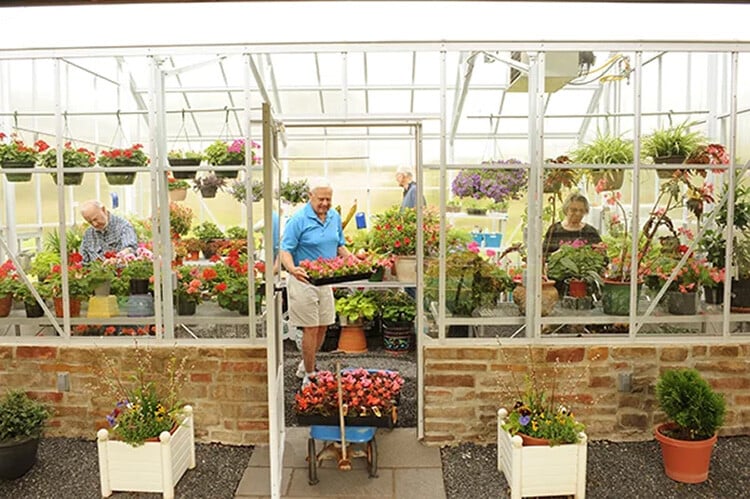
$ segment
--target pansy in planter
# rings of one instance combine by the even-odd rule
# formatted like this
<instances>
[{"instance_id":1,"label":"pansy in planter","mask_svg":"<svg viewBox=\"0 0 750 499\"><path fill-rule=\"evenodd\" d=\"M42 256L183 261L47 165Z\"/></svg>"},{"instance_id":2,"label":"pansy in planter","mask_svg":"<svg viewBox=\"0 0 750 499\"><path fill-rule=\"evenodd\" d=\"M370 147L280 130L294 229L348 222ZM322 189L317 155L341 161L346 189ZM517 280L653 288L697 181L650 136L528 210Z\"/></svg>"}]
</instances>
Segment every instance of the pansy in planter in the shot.
<instances>
[{"instance_id":1,"label":"pansy in planter","mask_svg":"<svg viewBox=\"0 0 750 499\"><path fill-rule=\"evenodd\" d=\"M143 444L146 440L158 437L161 432L174 430L181 422L180 412L184 404L181 399L180 392L188 379L188 366L186 357L178 358L174 352L163 363L154 358L151 351L136 344L127 357L133 360L134 372L126 379L122 379L122 365L102 352L100 365L96 367L97 378L103 389L113 402L112 412L105 417L110 427L110 432L115 438L135 447Z\"/></svg>"}]
</instances>

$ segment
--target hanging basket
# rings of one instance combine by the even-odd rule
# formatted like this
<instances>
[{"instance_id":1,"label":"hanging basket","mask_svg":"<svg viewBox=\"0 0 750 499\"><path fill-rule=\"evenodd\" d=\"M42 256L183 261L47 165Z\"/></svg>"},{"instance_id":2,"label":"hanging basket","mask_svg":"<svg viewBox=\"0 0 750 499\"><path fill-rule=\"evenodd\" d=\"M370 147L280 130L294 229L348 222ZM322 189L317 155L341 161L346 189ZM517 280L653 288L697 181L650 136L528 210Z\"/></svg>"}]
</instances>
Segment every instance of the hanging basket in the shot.
<instances>
[{"instance_id":1,"label":"hanging basket","mask_svg":"<svg viewBox=\"0 0 750 499\"><path fill-rule=\"evenodd\" d=\"M201 161L200 159L188 158L182 158L180 159L176 158L174 159L168 159L169 165L172 167L176 167L199 166ZM197 172L196 170L190 170L188 171L172 171L174 178L179 179L194 179Z\"/></svg>"},{"instance_id":2,"label":"hanging basket","mask_svg":"<svg viewBox=\"0 0 750 499\"><path fill-rule=\"evenodd\" d=\"M107 181L110 185L132 185L134 182L137 174L136 172L124 173L109 173L105 173Z\"/></svg>"},{"instance_id":3,"label":"hanging basket","mask_svg":"<svg viewBox=\"0 0 750 499\"><path fill-rule=\"evenodd\" d=\"M183 201L186 199L187 193L187 189L173 189L175 190L170 190L168 193L170 201L179 202L179 201Z\"/></svg>"},{"instance_id":4,"label":"hanging basket","mask_svg":"<svg viewBox=\"0 0 750 499\"><path fill-rule=\"evenodd\" d=\"M682 164L686 160L686 156L682 155L671 155L673 156L655 157L654 160L655 164ZM656 170L658 178L667 180L672 178L675 172L680 170L664 169Z\"/></svg>"},{"instance_id":5,"label":"hanging basket","mask_svg":"<svg viewBox=\"0 0 750 499\"><path fill-rule=\"evenodd\" d=\"M606 184L604 190L616 190L622 188L624 180L624 171L617 169L612 169L608 170L591 170L591 177L594 185L597 185L602 178L606 179Z\"/></svg>"},{"instance_id":6,"label":"hanging basket","mask_svg":"<svg viewBox=\"0 0 750 499\"><path fill-rule=\"evenodd\" d=\"M202 187L200 190L201 194L203 198L215 198L218 190L218 187Z\"/></svg>"},{"instance_id":7,"label":"hanging basket","mask_svg":"<svg viewBox=\"0 0 750 499\"><path fill-rule=\"evenodd\" d=\"M30 169L34 167L34 163L32 162L4 161L2 165L3 170L16 169ZM9 182L29 182L31 179L32 173L16 173L12 174L6 172L6 177Z\"/></svg>"},{"instance_id":8,"label":"hanging basket","mask_svg":"<svg viewBox=\"0 0 750 499\"><path fill-rule=\"evenodd\" d=\"M81 185L83 181L83 177L84 173L81 172L77 173L63 173L63 185L73 186L77 186ZM57 183L57 173L51 173L50 175L52 179L55 184Z\"/></svg>"},{"instance_id":9,"label":"hanging basket","mask_svg":"<svg viewBox=\"0 0 750 499\"><path fill-rule=\"evenodd\" d=\"M216 170L218 171L214 171L215 175L220 178L233 179L235 179L238 175L239 170ZM214 165L217 166L235 166L233 165Z\"/></svg>"}]
</instances>

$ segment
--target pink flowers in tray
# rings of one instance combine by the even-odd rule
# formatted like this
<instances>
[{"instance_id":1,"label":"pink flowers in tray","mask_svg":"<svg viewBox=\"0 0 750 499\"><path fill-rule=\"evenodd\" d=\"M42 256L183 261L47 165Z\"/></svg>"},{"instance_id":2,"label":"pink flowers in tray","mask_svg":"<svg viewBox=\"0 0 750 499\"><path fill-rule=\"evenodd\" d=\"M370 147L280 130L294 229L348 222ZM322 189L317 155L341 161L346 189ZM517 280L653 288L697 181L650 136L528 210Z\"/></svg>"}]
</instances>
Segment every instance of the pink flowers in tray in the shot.
<instances>
[{"instance_id":1,"label":"pink flowers in tray","mask_svg":"<svg viewBox=\"0 0 750 499\"><path fill-rule=\"evenodd\" d=\"M353 255L349 255L345 257L340 256L328 259L322 257L312 261L308 260L304 260L300 262L300 266L304 268L311 279L317 279L333 277L339 277L372 273L376 263L370 255L366 255L361 258Z\"/></svg>"}]
</instances>

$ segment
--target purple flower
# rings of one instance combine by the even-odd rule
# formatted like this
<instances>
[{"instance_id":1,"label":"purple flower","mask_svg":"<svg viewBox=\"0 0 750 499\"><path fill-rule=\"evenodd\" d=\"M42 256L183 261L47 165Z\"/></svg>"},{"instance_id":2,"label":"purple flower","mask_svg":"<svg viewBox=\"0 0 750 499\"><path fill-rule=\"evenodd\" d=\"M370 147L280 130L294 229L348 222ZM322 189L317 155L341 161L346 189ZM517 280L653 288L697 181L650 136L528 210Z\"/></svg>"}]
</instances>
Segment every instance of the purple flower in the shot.
<instances>
[{"instance_id":1,"label":"purple flower","mask_svg":"<svg viewBox=\"0 0 750 499\"><path fill-rule=\"evenodd\" d=\"M531 417L530 415L524 415L526 416L521 416L519 419L519 423L523 426L525 426L530 423Z\"/></svg>"},{"instance_id":2,"label":"purple flower","mask_svg":"<svg viewBox=\"0 0 750 499\"><path fill-rule=\"evenodd\" d=\"M471 197L476 199L491 198L497 203L520 198L522 190L527 186L527 172L525 168L518 169L469 169L460 171L452 183L452 193L460 197ZM512 160L495 162L494 164L520 164L519 160Z\"/></svg>"}]
</instances>

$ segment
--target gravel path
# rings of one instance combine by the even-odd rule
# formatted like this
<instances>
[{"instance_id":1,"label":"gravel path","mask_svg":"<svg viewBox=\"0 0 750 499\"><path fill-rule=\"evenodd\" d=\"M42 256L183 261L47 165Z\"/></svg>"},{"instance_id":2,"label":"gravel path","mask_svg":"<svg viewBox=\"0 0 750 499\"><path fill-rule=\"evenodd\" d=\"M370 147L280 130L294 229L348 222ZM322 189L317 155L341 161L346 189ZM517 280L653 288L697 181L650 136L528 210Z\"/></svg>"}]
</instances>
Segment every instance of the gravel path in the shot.
<instances>
[{"instance_id":1,"label":"gravel path","mask_svg":"<svg viewBox=\"0 0 750 499\"><path fill-rule=\"evenodd\" d=\"M587 498L629 499L634 498L684 499L702 498L735 499L750 497L750 437L728 437L720 438L713 454L709 479L701 484L682 484L671 480L664 474L660 448L656 441L624 443L601 441L590 442L588 446ZM444 481L448 499L491 498L500 499L510 497L507 484L501 472L496 469L496 445L482 446L464 443L454 447L448 447L441 450Z\"/></svg>"},{"instance_id":2,"label":"gravel path","mask_svg":"<svg viewBox=\"0 0 750 499\"><path fill-rule=\"evenodd\" d=\"M14 481L0 480L0 498L77 499L101 499L96 441L64 438L43 438L40 444L37 464L24 476ZM196 444L196 468L187 471L175 488L175 498L232 499L248 463L253 447L241 446L228 446L213 444ZM113 493L113 499L160 499L162 494L146 493Z\"/></svg>"}]
</instances>

